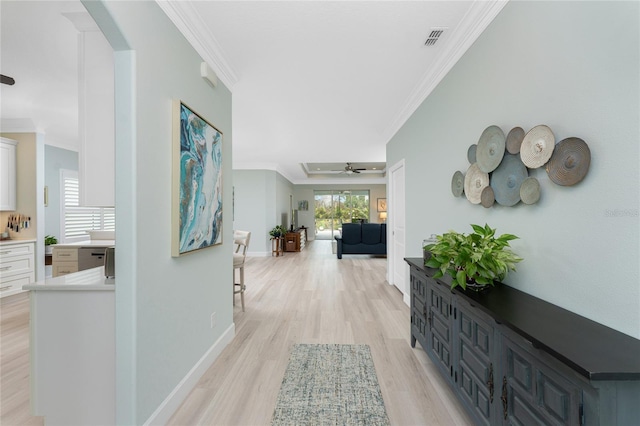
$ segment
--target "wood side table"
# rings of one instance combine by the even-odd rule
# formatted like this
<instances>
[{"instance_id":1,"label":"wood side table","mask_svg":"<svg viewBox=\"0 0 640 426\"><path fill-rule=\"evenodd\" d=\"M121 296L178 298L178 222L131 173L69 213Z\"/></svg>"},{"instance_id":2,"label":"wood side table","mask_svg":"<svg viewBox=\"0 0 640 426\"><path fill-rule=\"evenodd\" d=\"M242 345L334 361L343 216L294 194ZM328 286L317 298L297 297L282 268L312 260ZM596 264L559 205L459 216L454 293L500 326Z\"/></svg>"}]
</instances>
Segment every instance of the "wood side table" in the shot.
<instances>
[{"instance_id":1,"label":"wood side table","mask_svg":"<svg viewBox=\"0 0 640 426\"><path fill-rule=\"evenodd\" d=\"M275 238L271 238L272 248L272 256L283 256L284 254L284 238L282 237L273 237Z\"/></svg>"}]
</instances>

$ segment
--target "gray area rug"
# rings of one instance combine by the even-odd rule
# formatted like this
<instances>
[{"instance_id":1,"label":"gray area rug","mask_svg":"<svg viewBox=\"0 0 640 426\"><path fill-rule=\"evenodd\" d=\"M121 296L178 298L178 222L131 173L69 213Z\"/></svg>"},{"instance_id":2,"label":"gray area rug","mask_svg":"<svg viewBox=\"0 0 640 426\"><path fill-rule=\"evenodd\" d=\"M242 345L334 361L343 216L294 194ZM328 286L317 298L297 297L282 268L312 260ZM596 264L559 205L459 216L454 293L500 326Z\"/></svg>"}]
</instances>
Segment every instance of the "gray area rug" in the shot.
<instances>
[{"instance_id":1,"label":"gray area rug","mask_svg":"<svg viewBox=\"0 0 640 426\"><path fill-rule=\"evenodd\" d=\"M277 400L272 425L389 425L370 350L367 345L305 344L297 344L293 348Z\"/></svg>"}]
</instances>

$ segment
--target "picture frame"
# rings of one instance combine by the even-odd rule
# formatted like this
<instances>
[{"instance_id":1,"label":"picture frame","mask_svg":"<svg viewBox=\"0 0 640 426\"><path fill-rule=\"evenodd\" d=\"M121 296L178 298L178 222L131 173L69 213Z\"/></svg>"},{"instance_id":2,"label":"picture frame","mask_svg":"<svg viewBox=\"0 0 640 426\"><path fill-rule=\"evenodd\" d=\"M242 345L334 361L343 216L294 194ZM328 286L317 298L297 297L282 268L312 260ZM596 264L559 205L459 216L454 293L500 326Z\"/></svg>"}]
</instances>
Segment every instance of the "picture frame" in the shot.
<instances>
[{"instance_id":1,"label":"picture frame","mask_svg":"<svg viewBox=\"0 0 640 426\"><path fill-rule=\"evenodd\" d=\"M308 211L309 207L308 204L308 200L302 200L298 202L298 210L303 211Z\"/></svg>"},{"instance_id":2,"label":"picture frame","mask_svg":"<svg viewBox=\"0 0 640 426\"><path fill-rule=\"evenodd\" d=\"M377 201L377 211L380 212L386 212L387 210L387 199L385 198L378 198Z\"/></svg>"},{"instance_id":3,"label":"picture frame","mask_svg":"<svg viewBox=\"0 0 640 426\"><path fill-rule=\"evenodd\" d=\"M222 244L223 227L222 223L223 213L222 180L223 176L222 151L223 135L221 131L183 102L174 99L172 111L172 208L171 253L174 258L201 249Z\"/></svg>"}]
</instances>

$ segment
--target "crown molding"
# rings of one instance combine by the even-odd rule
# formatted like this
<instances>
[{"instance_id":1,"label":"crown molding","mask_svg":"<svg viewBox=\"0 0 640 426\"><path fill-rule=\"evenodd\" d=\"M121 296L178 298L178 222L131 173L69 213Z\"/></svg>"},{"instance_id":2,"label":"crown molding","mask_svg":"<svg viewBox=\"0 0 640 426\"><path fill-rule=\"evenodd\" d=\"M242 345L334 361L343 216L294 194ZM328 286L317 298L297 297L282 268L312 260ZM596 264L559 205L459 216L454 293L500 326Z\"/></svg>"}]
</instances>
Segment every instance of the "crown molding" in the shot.
<instances>
[{"instance_id":1,"label":"crown molding","mask_svg":"<svg viewBox=\"0 0 640 426\"><path fill-rule=\"evenodd\" d=\"M215 38L210 32L195 8L192 2L178 1L156 0L156 2L166 15L174 24L201 57L214 70L218 77L231 92L233 87L238 82L237 74L228 60L224 52Z\"/></svg>"},{"instance_id":2,"label":"crown molding","mask_svg":"<svg viewBox=\"0 0 640 426\"><path fill-rule=\"evenodd\" d=\"M443 54L439 57L434 66L429 68L422 78L414 88L406 100L403 106L383 133L383 139L388 143L392 138L431 93L457 62L506 5L509 0L495 0L489 1L475 0L463 18L446 46Z\"/></svg>"}]
</instances>

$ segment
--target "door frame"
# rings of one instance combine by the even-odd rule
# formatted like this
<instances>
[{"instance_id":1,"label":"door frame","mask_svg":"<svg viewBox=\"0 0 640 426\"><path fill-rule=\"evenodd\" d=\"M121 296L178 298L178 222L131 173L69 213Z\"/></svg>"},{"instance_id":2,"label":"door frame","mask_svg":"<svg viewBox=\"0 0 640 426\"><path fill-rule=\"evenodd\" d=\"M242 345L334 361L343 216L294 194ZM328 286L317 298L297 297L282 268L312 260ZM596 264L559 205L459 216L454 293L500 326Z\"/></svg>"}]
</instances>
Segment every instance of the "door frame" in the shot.
<instances>
[{"instance_id":1,"label":"door frame","mask_svg":"<svg viewBox=\"0 0 640 426\"><path fill-rule=\"evenodd\" d=\"M395 224L396 214L399 208L394 191L394 172L401 168L405 168L405 159L401 159L388 169L387 180L387 209L388 213L387 226L387 245L388 249L387 262L387 281L389 285L394 285L393 281L394 271L396 266L396 257L394 240L395 236L393 231ZM408 306L410 303L410 296L400 287L396 286L403 294L403 300ZM406 226L406 210L405 212L405 228ZM405 271L405 277L408 277L407 271ZM401 183L405 185L406 179ZM406 244L406 237L403 244ZM403 282L402 286L407 286ZM406 168L405 175L406 177ZM406 190L405 197L406 198Z\"/></svg>"}]
</instances>

